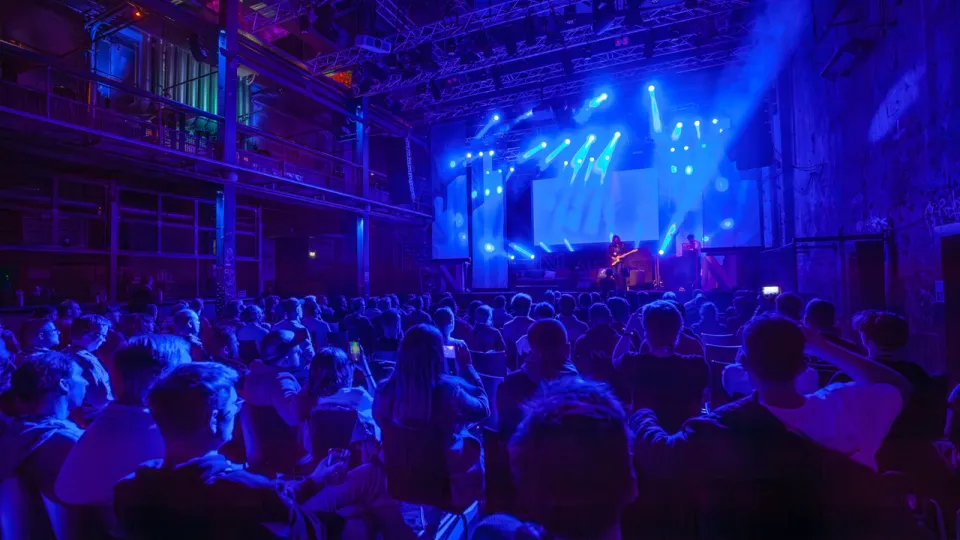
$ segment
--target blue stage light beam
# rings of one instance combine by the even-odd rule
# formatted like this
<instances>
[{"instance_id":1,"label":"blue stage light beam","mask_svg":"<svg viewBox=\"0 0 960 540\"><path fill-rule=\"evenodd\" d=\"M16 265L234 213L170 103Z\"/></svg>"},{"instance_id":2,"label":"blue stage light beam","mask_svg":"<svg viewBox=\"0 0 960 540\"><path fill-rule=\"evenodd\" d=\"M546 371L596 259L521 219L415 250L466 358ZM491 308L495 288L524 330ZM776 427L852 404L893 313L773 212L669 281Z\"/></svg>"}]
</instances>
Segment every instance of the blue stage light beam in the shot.
<instances>
[{"instance_id":1,"label":"blue stage light beam","mask_svg":"<svg viewBox=\"0 0 960 540\"><path fill-rule=\"evenodd\" d=\"M564 238L564 240L563 240L565 245L570 252L574 252L575 251L568 239Z\"/></svg>"},{"instance_id":2,"label":"blue stage light beam","mask_svg":"<svg viewBox=\"0 0 960 540\"><path fill-rule=\"evenodd\" d=\"M676 223L670 224L670 226L660 246L658 253L661 255L666 251L673 237L677 231L677 227Z\"/></svg>"},{"instance_id":3,"label":"blue stage light beam","mask_svg":"<svg viewBox=\"0 0 960 540\"><path fill-rule=\"evenodd\" d=\"M660 113L655 93L655 87L651 84L648 89L650 100L652 123L652 128L654 133L661 133L663 129Z\"/></svg>"},{"instance_id":4,"label":"blue stage light beam","mask_svg":"<svg viewBox=\"0 0 960 540\"><path fill-rule=\"evenodd\" d=\"M499 122L501 118L498 113L493 113L490 117L487 122L475 136L474 139L478 140L483 138L491 128Z\"/></svg>"},{"instance_id":5,"label":"blue stage light beam","mask_svg":"<svg viewBox=\"0 0 960 540\"><path fill-rule=\"evenodd\" d=\"M533 253L527 249L513 242L509 242L508 246L521 256L531 259L535 258Z\"/></svg>"},{"instance_id":6,"label":"blue stage light beam","mask_svg":"<svg viewBox=\"0 0 960 540\"><path fill-rule=\"evenodd\" d=\"M536 154L541 151L547 148L548 144L545 140L537 143L523 154L521 155L523 160L529 159Z\"/></svg>"},{"instance_id":7,"label":"blue stage light beam","mask_svg":"<svg viewBox=\"0 0 960 540\"><path fill-rule=\"evenodd\" d=\"M701 124L699 120L697 120L693 123L696 129L697 137L698 140L701 139L701 133L700 124Z\"/></svg>"},{"instance_id":8,"label":"blue stage light beam","mask_svg":"<svg viewBox=\"0 0 960 540\"><path fill-rule=\"evenodd\" d=\"M588 103L591 108L596 108L606 101L609 97L607 93L603 93L598 96L594 98Z\"/></svg>"},{"instance_id":9,"label":"blue stage light beam","mask_svg":"<svg viewBox=\"0 0 960 540\"><path fill-rule=\"evenodd\" d=\"M543 241L539 242L540 247L547 253L552 253L552 251L548 245L547 246Z\"/></svg>"},{"instance_id":10,"label":"blue stage light beam","mask_svg":"<svg viewBox=\"0 0 960 540\"><path fill-rule=\"evenodd\" d=\"M545 164L549 164L561 153L571 144L571 140L568 138L563 141L553 150L550 153L545 160Z\"/></svg>"},{"instance_id":11,"label":"blue stage light beam","mask_svg":"<svg viewBox=\"0 0 960 540\"><path fill-rule=\"evenodd\" d=\"M596 166L600 175L600 182L603 184L612 160L612 156L621 137L621 132L617 131L605 147L601 153Z\"/></svg>"},{"instance_id":12,"label":"blue stage light beam","mask_svg":"<svg viewBox=\"0 0 960 540\"><path fill-rule=\"evenodd\" d=\"M570 161L573 168L570 182L571 186L575 181L578 174L585 162L591 146L595 142L596 138L595 135L590 135Z\"/></svg>"},{"instance_id":13,"label":"blue stage light beam","mask_svg":"<svg viewBox=\"0 0 960 540\"><path fill-rule=\"evenodd\" d=\"M677 122L675 127L671 135L671 140L675 141L679 140L682 133L683 123L681 122Z\"/></svg>"}]
</instances>

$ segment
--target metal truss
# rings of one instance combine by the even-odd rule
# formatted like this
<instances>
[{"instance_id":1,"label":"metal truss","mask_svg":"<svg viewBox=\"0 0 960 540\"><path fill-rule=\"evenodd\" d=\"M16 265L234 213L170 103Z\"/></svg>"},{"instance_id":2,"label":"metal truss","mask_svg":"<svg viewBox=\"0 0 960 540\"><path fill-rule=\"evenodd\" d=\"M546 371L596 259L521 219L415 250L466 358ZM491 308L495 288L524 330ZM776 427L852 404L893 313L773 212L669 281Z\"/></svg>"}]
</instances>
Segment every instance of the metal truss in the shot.
<instances>
[{"instance_id":1,"label":"metal truss","mask_svg":"<svg viewBox=\"0 0 960 540\"><path fill-rule=\"evenodd\" d=\"M393 0L376 0L377 6L376 11L379 16L398 32L404 32L416 26L405 12L399 9Z\"/></svg>"},{"instance_id":2,"label":"metal truss","mask_svg":"<svg viewBox=\"0 0 960 540\"><path fill-rule=\"evenodd\" d=\"M501 92L508 89L565 76L562 62L556 62L501 76L502 89L496 90L493 80L487 79L458 85L446 90L438 102L428 93L419 95L404 102L404 110L414 110L428 106L462 99L494 91ZM654 56L661 56L697 50L706 47L724 46L738 43L746 37L750 30L749 25L739 25L730 29L730 33L717 36L707 43L699 44L699 34L689 34L661 40L655 43ZM588 58L576 58L571 61L574 75L604 69L636 61L643 57L644 45L617 48Z\"/></svg>"},{"instance_id":3,"label":"metal truss","mask_svg":"<svg viewBox=\"0 0 960 540\"><path fill-rule=\"evenodd\" d=\"M407 31L384 39L391 43L392 51L398 52L412 49L423 43L439 41L519 20L527 15L536 16L548 13L551 9L556 10L585 1L583 0L506 0L506 1L456 17L448 17L427 25L411 28ZM320 55L307 63L315 75L345 69L359 64L367 52L356 46L333 53Z\"/></svg>"},{"instance_id":4,"label":"metal truss","mask_svg":"<svg viewBox=\"0 0 960 540\"><path fill-rule=\"evenodd\" d=\"M621 37L631 35L656 28L679 24L703 18L721 15L750 5L749 0L711 0L700 2L696 8L687 8L684 3L680 3L644 11L644 25L640 27L631 27L624 24L625 16L616 16L609 29L601 34L596 34L591 23L568 29L562 32L563 39L549 42L547 36L539 36L532 45L518 44L517 52L513 56L507 53L506 47L502 46L495 48L492 55L470 64L462 65L458 58L441 61L439 70L433 73L420 71L416 76L404 78L400 75L393 75L386 81L372 87L365 95L372 95L386 92L427 82L432 79L443 79L489 68L501 64L523 60L569 48L582 46L611 39L615 36Z\"/></svg>"},{"instance_id":5,"label":"metal truss","mask_svg":"<svg viewBox=\"0 0 960 540\"><path fill-rule=\"evenodd\" d=\"M250 6L254 11L244 16L248 24L249 32L254 33L285 22L306 14L315 8L325 3L328 0L265 0Z\"/></svg>"},{"instance_id":6,"label":"metal truss","mask_svg":"<svg viewBox=\"0 0 960 540\"><path fill-rule=\"evenodd\" d=\"M528 89L511 94L503 94L489 97L485 99L475 99L452 107L425 111L423 119L426 123L435 123L466 116L470 116L497 109L522 104L546 101L550 99L579 93L587 86L594 83L599 77L557 82L551 85ZM621 83L646 77L653 73L681 73L717 67L737 61L741 55L753 48L749 46L739 46L726 49L707 52L694 56L685 56L654 63L646 64L626 69L613 73L606 73L604 77L612 77Z\"/></svg>"}]
</instances>

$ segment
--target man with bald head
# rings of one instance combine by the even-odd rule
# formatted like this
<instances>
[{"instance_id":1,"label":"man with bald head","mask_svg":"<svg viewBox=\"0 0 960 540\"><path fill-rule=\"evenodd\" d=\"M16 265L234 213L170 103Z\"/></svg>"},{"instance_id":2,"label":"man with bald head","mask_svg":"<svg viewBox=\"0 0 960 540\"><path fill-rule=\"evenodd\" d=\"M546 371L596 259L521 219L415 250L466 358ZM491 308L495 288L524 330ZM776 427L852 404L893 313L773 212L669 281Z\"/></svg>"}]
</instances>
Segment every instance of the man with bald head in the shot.
<instances>
[{"instance_id":1,"label":"man with bald head","mask_svg":"<svg viewBox=\"0 0 960 540\"><path fill-rule=\"evenodd\" d=\"M548 383L560 379L579 376L576 369L569 360L571 349L565 328L560 322L554 319L541 319L531 325L527 335L531 352L519 370L506 376L497 393L498 429L502 437L508 438L523 419L523 404L531 398L541 394Z\"/></svg>"}]
</instances>

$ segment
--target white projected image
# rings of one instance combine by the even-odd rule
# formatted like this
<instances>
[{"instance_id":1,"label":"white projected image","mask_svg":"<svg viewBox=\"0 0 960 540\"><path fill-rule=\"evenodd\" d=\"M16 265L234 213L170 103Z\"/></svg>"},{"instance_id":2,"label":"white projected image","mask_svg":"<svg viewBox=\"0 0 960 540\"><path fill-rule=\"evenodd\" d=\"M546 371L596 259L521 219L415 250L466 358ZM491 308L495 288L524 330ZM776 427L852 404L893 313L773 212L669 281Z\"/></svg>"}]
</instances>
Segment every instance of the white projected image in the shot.
<instances>
[{"instance_id":1,"label":"white projected image","mask_svg":"<svg viewBox=\"0 0 960 540\"><path fill-rule=\"evenodd\" d=\"M656 172L652 168L643 170L611 171L602 181L595 175L584 182L582 174L571 183L568 175L563 175L559 178L535 180L532 185L532 205L534 242L550 245L563 245L565 239L572 244L599 243L609 243L611 234L619 235L625 242L658 240L658 189Z\"/></svg>"}]
</instances>

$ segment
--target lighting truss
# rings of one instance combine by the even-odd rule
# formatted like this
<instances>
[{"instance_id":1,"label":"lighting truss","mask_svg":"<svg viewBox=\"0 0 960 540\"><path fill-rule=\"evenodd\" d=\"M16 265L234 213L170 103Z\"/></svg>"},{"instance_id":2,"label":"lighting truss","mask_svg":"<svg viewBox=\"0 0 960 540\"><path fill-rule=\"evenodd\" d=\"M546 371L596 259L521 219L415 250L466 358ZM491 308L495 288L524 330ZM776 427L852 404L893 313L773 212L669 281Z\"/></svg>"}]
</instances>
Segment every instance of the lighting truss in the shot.
<instances>
[{"instance_id":1,"label":"lighting truss","mask_svg":"<svg viewBox=\"0 0 960 540\"><path fill-rule=\"evenodd\" d=\"M400 10L396 5L393 0L375 0L377 5L376 13L393 28L398 31L403 32L408 31L416 26L405 12Z\"/></svg>"},{"instance_id":2,"label":"lighting truss","mask_svg":"<svg viewBox=\"0 0 960 540\"><path fill-rule=\"evenodd\" d=\"M580 93L589 85L594 84L600 77L560 82L540 88L532 88L511 94L491 96L485 99L476 99L447 108L425 111L423 121L427 123L435 123L461 117L475 115L498 108L504 108L523 103L540 102L555 98ZM698 55L673 58L660 62L646 64L625 69L618 72L605 74L604 78L614 78L621 83L647 77L654 73L683 73L722 66L737 61L741 55L753 48L749 46L740 46L732 48L708 52Z\"/></svg>"},{"instance_id":3,"label":"lighting truss","mask_svg":"<svg viewBox=\"0 0 960 540\"><path fill-rule=\"evenodd\" d=\"M533 45L518 42L516 55L508 55L505 46L499 46L494 49L494 54L467 65L460 64L459 58L448 59L440 62L440 69L434 73L420 72L413 77L395 75L376 85L362 95L372 95L391 91L423 83L435 78L444 79L475 71L483 70L495 65L522 60L569 48L581 46L610 39L614 36L620 37L699 19L716 16L749 6L749 0L712 0L699 3L698 7L688 9L683 2L659 8L650 9L644 12L645 20L643 27L625 27L624 16L615 17L609 30L601 34L596 34L591 23L562 31L563 39L550 44L546 36L539 36Z\"/></svg>"},{"instance_id":4,"label":"lighting truss","mask_svg":"<svg viewBox=\"0 0 960 540\"><path fill-rule=\"evenodd\" d=\"M447 18L423 26L411 28L407 31L384 39L391 43L392 52L399 52L412 49L423 43L439 41L523 19L528 13L534 17L548 13L551 8L559 10L568 5L575 5L583 0L508 0L501 3L474 11L454 18ZM356 46L333 53L320 55L307 62L315 75L346 69L359 64L367 52Z\"/></svg>"},{"instance_id":5,"label":"lighting truss","mask_svg":"<svg viewBox=\"0 0 960 540\"><path fill-rule=\"evenodd\" d=\"M738 25L730 28L730 33L716 36L706 44L699 43L699 34L689 34L660 40L655 43L654 56L660 56L697 50L706 47L720 47L738 43L748 35L750 30L749 25ZM572 61L574 74L578 74L612 67L636 61L641 58L644 45L616 48L604 53L594 55L590 58L577 58ZM429 93L418 95L404 102L404 110L415 110L426 106L458 100L494 91L493 81L488 79L462 84L444 90L439 101L435 100ZM501 93L510 88L514 88L533 83L538 83L565 75L562 63L557 62L503 75L501 79L502 87Z\"/></svg>"},{"instance_id":6,"label":"lighting truss","mask_svg":"<svg viewBox=\"0 0 960 540\"><path fill-rule=\"evenodd\" d=\"M307 14L315 8L327 2L327 0L264 0L250 5L252 12L244 16L248 24L249 32L254 33L285 22Z\"/></svg>"}]
</instances>

